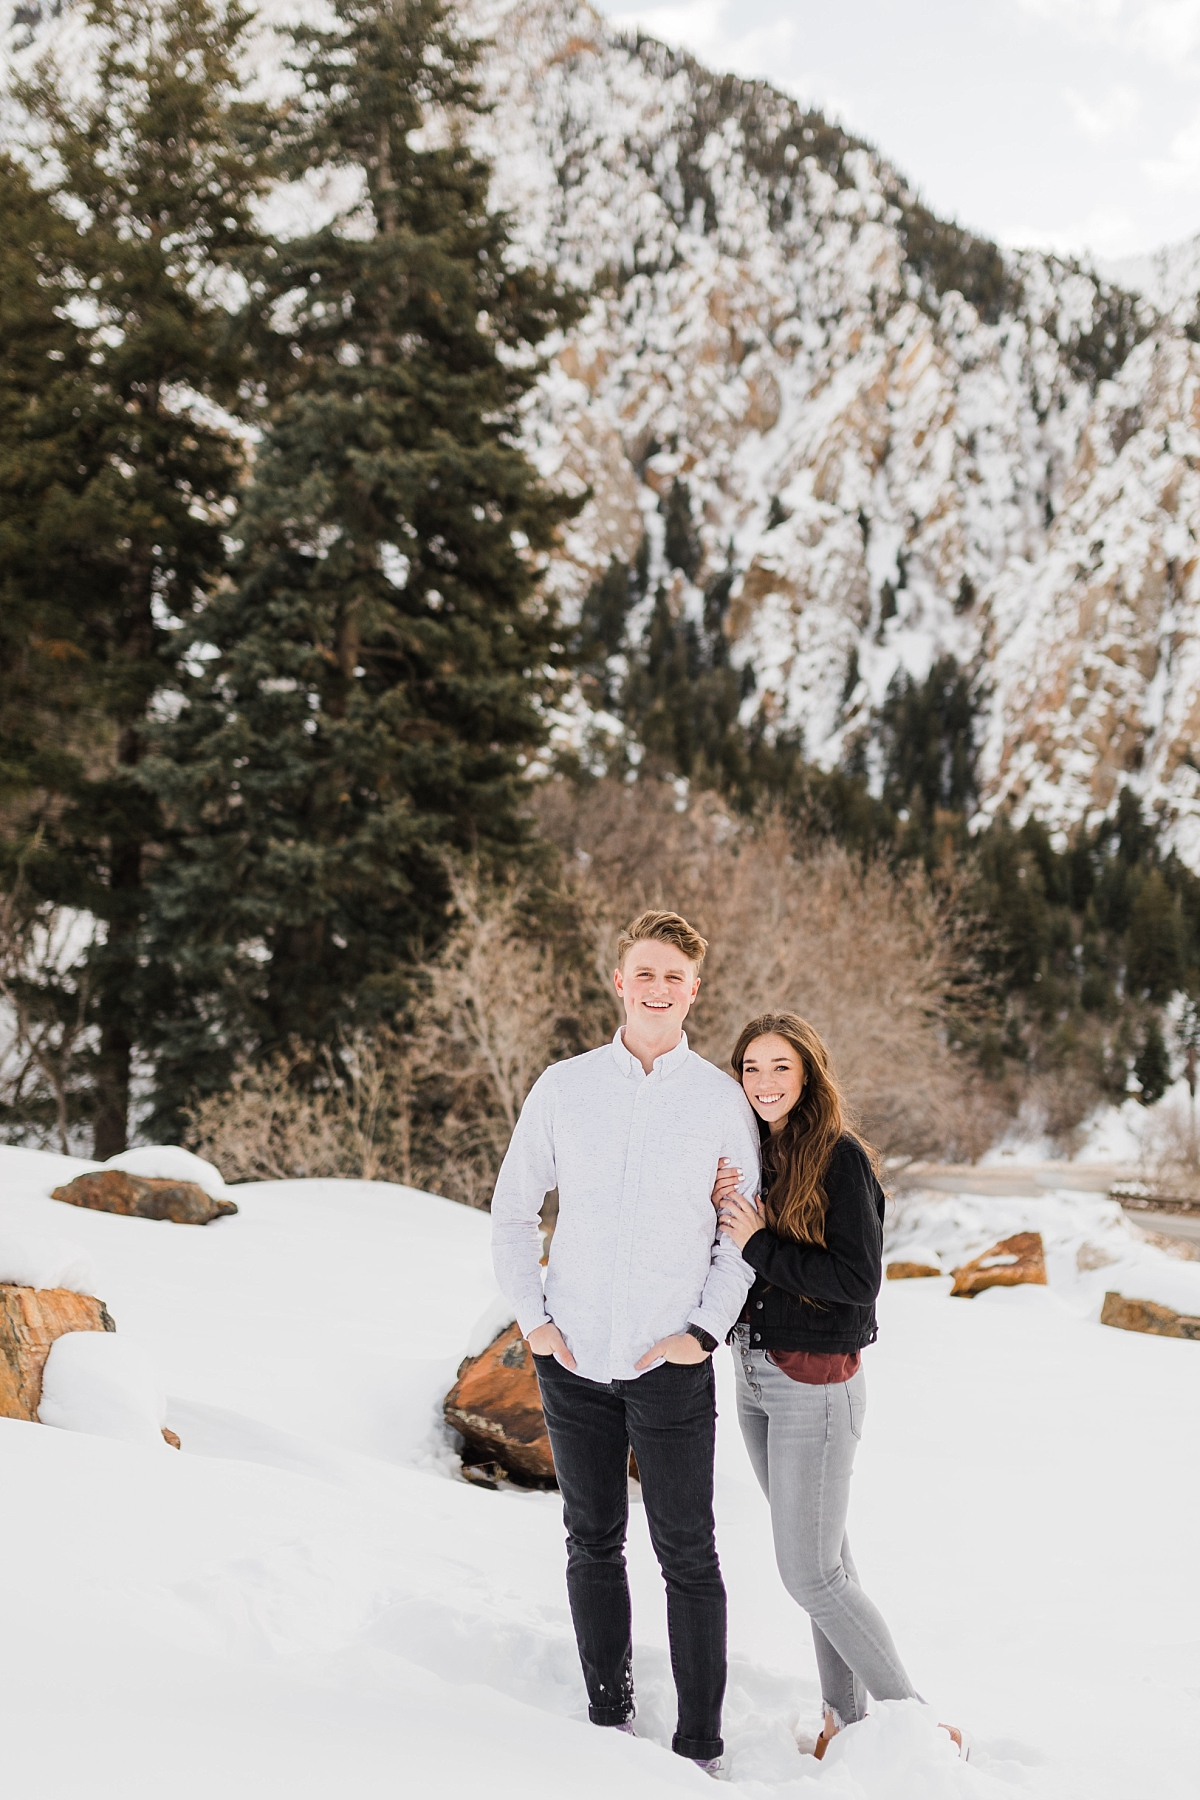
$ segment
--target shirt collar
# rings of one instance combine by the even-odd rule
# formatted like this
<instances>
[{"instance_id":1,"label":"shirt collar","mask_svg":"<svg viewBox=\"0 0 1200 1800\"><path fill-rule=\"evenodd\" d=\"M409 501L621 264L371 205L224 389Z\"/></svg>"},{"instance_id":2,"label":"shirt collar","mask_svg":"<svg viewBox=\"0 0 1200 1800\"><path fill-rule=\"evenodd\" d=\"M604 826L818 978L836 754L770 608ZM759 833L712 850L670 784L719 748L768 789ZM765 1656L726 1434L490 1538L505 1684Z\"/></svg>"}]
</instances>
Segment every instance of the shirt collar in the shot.
<instances>
[{"instance_id":1,"label":"shirt collar","mask_svg":"<svg viewBox=\"0 0 1200 1800\"><path fill-rule=\"evenodd\" d=\"M617 1029L612 1042L613 1055L623 1075L646 1078L640 1061L628 1051L623 1041L623 1025ZM685 1061L690 1053L687 1035L684 1031L678 1045L668 1052L656 1058L653 1067L655 1073L662 1077L670 1073Z\"/></svg>"}]
</instances>

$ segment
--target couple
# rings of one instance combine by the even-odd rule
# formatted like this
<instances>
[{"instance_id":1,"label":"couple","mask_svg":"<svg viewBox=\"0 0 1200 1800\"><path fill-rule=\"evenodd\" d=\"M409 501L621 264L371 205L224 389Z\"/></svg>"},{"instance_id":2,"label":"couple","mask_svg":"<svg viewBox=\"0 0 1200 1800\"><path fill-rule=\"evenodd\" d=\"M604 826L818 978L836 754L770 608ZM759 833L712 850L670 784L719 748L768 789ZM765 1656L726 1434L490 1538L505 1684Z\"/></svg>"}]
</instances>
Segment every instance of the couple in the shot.
<instances>
[{"instance_id":1,"label":"couple","mask_svg":"<svg viewBox=\"0 0 1200 1800\"><path fill-rule=\"evenodd\" d=\"M706 943L677 913L646 911L621 935L614 981L627 1018L610 1045L548 1068L529 1093L492 1197L495 1273L534 1355L568 1534L567 1588L593 1723L633 1731L632 1622L624 1556L629 1448L635 1453L652 1541L666 1582L670 1651L679 1709L673 1749L715 1775L721 1774L721 1714L726 1678L726 1600L714 1539L715 1382L711 1356L723 1340L733 1340L739 1418L756 1475L770 1504L777 1563L787 1589L811 1617L825 1712L817 1756L839 1729L864 1717L867 1691L878 1699L916 1697L882 1617L859 1585L844 1532L852 1467L866 1403L859 1353L876 1335L874 1304L881 1278L883 1196L868 1151L843 1128L840 1098L820 1038L793 1014L767 1015L743 1029L731 1060L741 1086L690 1050L682 1027L698 990ZM560 1206L543 1293L539 1213L546 1193L557 1186Z\"/></svg>"}]
</instances>

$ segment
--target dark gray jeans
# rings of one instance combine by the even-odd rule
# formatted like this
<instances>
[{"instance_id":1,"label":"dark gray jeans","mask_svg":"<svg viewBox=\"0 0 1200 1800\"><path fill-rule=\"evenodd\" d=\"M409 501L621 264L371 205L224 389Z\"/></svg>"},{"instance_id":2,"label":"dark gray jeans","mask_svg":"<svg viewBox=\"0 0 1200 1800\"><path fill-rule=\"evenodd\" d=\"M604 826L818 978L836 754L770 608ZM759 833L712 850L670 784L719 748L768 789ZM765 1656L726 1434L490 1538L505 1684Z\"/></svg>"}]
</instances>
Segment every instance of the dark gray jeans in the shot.
<instances>
[{"instance_id":1,"label":"dark gray jeans","mask_svg":"<svg viewBox=\"0 0 1200 1800\"><path fill-rule=\"evenodd\" d=\"M879 1700L917 1697L882 1617L860 1587L845 1530L852 1468L865 1414L865 1380L861 1368L849 1382L815 1387L790 1380L761 1350L750 1349L747 1330L740 1326L733 1336L739 1420L755 1474L769 1502L777 1564L787 1591L810 1616L824 1704L846 1725L864 1717L867 1692Z\"/></svg>"},{"instance_id":2,"label":"dark gray jeans","mask_svg":"<svg viewBox=\"0 0 1200 1800\"><path fill-rule=\"evenodd\" d=\"M630 1601L625 1561L630 1446L636 1455L650 1536L666 1582L669 1645L680 1710L672 1749L690 1759L710 1759L722 1755L721 1712L726 1680L726 1599L714 1540L713 1469L715 1438L715 1381L711 1359L688 1365L663 1364L638 1377L599 1384L567 1371L551 1356L537 1356L535 1365L561 1493L568 1536L567 1591L594 1724L613 1726L631 1719L634 1714Z\"/></svg>"}]
</instances>

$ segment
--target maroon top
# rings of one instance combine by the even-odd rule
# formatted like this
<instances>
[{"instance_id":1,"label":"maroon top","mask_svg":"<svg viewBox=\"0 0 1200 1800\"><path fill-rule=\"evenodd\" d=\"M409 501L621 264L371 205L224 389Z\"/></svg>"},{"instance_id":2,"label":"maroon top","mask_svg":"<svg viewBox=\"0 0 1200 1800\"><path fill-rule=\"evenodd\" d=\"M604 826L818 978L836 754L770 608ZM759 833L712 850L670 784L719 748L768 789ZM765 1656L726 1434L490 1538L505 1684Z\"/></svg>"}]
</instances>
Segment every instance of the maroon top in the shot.
<instances>
[{"instance_id":1,"label":"maroon top","mask_svg":"<svg viewBox=\"0 0 1200 1800\"><path fill-rule=\"evenodd\" d=\"M827 1353L802 1351L768 1350L767 1355L791 1380L808 1385L827 1385L843 1383L851 1379L858 1371L861 1361L860 1353Z\"/></svg>"}]
</instances>

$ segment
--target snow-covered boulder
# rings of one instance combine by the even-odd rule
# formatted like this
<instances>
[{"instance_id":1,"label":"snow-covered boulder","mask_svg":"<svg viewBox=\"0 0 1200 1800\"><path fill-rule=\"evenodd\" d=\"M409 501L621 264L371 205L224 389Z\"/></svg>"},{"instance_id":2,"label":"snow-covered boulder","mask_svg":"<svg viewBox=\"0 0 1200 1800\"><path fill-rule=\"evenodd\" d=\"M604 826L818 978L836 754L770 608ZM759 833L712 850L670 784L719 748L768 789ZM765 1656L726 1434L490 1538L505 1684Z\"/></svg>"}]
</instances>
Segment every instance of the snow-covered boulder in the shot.
<instances>
[{"instance_id":1,"label":"snow-covered boulder","mask_svg":"<svg viewBox=\"0 0 1200 1800\"><path fill-rule=\"evenodd\" d=\"M1028 1285L1047 1286L1047 1273L1042 1238L1039 1232L1026 1232L1013 1235L995 1244L981 1255L954 1271L953 1296L973 1298L990 1288Z\"/></svg>"},{"instance_id":2,"label":"snow-covered boulder","mask_svg":"<svg viewBox=\"0 0 1200 1800\"><path fill-rule=\"evenodd\" d=\"M116 1328L102 1301L65 1289L38 1290L27 1286L0 1284L0 1417L32 1422L39 1418L39 1407L43 1392L44 1369L53 1346L64 1335L108 1335Z\"/></svg>"},{"instance_id":3,"label":"snow-covered boulder","mask_svg":"<svg viewBox=\"0 0 1200 1800\"><path fill-rule=\"evenodd\" d=\"M44 1368L39 1416L41 1423L65 1430L82 1432L157 1449L165 1449L164 1428L167 1401L149 1365L137 1346L122 1338L90 1332L75 1332L60 1338L52 1345Z\"/></svg>"},{"instance_id":4,"label":"snow-covered boulder","mask_svg":"<svg viewBox=\"0 0 1200 1800\"><path fill-rule=\"evenodd\" d=\"M103 1167L118 1170L147 1179L194 1183L215 1199L225 1197L229 1191L221 1173L213 1164L178 1145L149 1145L127 1150L109 1159Z\"/></svg>"},{"instance_id":5,"label":"snow-covered boulder","mask_svg":"<svg viewBox=\"0 0 1200 1800\"><path fill-rule=\"evenodd\" d=\"M988 1247L1017 1234L1036 1231L1041 1238L1049 1287L1079 1315L1097 1322L1106 1290L1147 1298L1189 1316L1200 1315L1200 1263L1167 1254L1126 1218L1118 1202L1093 1193L1063 1188L1028 1197L1005 1197L969 1192L954 1194L915 1190L897 1198L887 1229L886 1249L890 1259L935 1262L947 1273L988 1254Z\"/></svg>"},{"instance_id":6,"label":"snow-covered boulder","mask_svg":"<svg viewBox=\"0 0 1200 1800\"><path fill-rule=\"evenodd\" d=\"M219 1217L237 1212L237 1205L229 1199L213 1197L195 1182L185 1179L151 1179L117 1169L108 1168L77 1176L68 1183L53 1190L52 1199L91 1210L149 1219L203 1225Z\"/></svg>"},{"instance_id":7,"label":"snow-covered boulder","mask_svg":"<svg viewBox=\"0 0 1200 1800\"><path fill-rule=\"evenodd\" d=\"M545 1424L533 1356L516 1323L512 1323L479 1355L465 1360L443 1406L446 1422L465 1438L472 1451L525 1480L540 1483L555 1483L553 1457Z\"/></svg>"},{"instance_id":8,"label":"snow-covered boulder","mask_svg":"<svg viewBox=\"0 0 1200 1800\"><path fill-rule=\"evenodd\" d=\"M1185 1316L1172 1309L1148 1300L1127 1297L1110 1290L1105 1296L1100 1315L1101 1324L1124 1330L1143 1332L1151 1335L1200 1340L1200 1318Z\"/></svg>"}]
</instances>

